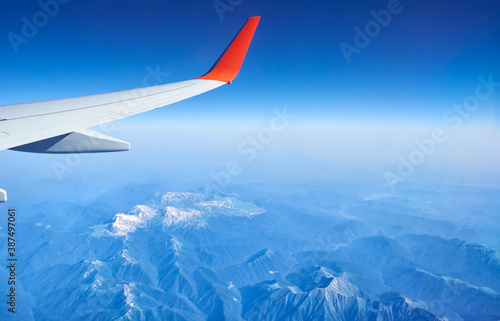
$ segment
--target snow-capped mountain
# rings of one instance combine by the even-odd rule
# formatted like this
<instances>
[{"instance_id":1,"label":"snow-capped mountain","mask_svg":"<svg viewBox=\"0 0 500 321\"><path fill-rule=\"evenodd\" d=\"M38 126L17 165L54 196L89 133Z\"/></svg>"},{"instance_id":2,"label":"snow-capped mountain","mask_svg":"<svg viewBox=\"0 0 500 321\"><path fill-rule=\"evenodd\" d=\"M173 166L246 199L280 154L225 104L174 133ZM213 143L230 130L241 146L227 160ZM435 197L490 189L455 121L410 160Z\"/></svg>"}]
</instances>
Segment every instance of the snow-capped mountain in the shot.
<instances>
[{"instance_id":1,"label":"snow-capped mountain","mask_svg":"<svg viewBox=\"0 0 500 321\"><path fill-rule=\"evenodd\" d=\"M499 273L499 256L494 248L471 241L444 238L437 235L390 233L387 224L370 216L360 215L360 204L365 204L367 212L378 198L351 199L352 208L343 207L338 211L326 199L320 202L326 207L321 212L316 202L308 209L310 194L301 197L300 207L294 206L295 194L281 197L260 195L252 202L237 195L203 189L192 192L151 193L151 197L125 211L106 212L90 210L102 204L66 208L55 215L45 212L36 213L23 223L26 231L22 256L20 299L23 305L22 320L346 320L496 320L500 316ZM413 216L413 222L426 219Z\"/></svg>"}]
</instances>

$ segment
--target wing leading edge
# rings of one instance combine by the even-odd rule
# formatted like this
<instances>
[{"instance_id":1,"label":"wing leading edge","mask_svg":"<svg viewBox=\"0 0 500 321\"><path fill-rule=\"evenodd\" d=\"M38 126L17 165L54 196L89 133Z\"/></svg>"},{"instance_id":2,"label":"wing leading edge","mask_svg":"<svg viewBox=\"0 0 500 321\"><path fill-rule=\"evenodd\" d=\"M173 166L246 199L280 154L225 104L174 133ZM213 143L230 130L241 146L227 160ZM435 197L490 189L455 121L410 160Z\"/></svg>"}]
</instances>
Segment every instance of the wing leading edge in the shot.
<instances>
[{"instance_id":1,"label":"wing leading edge","mask_svg":"<svg viewBox=\"0 0 500 321\"><path fill-rule=\"evenodd\" d=\"M209 72L200 78L169 84L96 95L29 103L17 104L0 106L0 150L9 149L28 152L45 153L82 153L124 151L129 149L129 143L91 131L88 128L175 103L206 92L232 82L238 73L240 69L261 17L252 17L246 23Z\"/></svg>"}]
</instances>

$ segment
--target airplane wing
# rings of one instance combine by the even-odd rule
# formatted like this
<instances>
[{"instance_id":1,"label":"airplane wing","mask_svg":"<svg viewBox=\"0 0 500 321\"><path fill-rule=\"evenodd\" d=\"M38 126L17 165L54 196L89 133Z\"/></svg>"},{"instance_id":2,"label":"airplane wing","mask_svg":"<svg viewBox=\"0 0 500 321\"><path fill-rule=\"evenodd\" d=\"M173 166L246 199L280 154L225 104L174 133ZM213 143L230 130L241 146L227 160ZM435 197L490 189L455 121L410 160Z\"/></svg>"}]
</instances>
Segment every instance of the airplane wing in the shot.
<instances>
[{"instance_id":1,"label":"airplane wing","mask_svg":"<svg viewBox=\"0 0 500 321\"><path fill-rule=\"evenodd\" d=\"M127 151L130 147L128 143L112 137L93 131L88 128L165 106L206 92L232 82L237 75L240 69L261 17L252 17L247 22L208 73L199 78L175 83L110 93L79 97L29 103L6 105L0 105L0 150L8 149L27 152L44 153L85 153ZM0 202L6 199L6 192L0 189Z\"/></svg>"}]
</instances>

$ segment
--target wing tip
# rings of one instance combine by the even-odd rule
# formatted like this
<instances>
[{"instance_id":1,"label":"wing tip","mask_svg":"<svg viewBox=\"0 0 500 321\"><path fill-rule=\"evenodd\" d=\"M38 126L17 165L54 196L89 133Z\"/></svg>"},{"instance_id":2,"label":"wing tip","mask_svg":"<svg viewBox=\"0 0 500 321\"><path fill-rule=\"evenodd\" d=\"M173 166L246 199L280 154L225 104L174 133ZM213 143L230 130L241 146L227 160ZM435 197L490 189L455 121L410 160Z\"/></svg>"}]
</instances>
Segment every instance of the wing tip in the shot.
<instances>
[{"instance_id":1,"label":"wing tip","mask_svg":"<svg viewBox=\"0 0 500 321\"><path fill-rule=\"evenodd\" d=\"M261 18L261 16L254 16L249 18L244 26L209 71L201 77L196 79L203 79L221 81L228 83L232 82L239 72Z\"/></svg>"}]
</instances>

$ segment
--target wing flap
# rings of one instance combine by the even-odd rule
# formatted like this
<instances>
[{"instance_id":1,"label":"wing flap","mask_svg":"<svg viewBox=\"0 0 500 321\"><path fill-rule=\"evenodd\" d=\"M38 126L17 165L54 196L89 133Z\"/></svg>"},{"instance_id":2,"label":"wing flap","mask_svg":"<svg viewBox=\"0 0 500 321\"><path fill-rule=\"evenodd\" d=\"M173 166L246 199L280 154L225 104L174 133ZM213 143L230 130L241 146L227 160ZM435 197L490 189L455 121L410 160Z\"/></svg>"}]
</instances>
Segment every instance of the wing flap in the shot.
<instances>
[{"instance_id":1,"label":"wing flap","mask_svg":"<svg viewBox=\"0 0 500 321\"><path fill-rule=\"evenodd\" d=\"M130 150L130 144L124 141L87 129L86 130L78 131L58 136L12 148L12 150L37 153L53 153L57 154L80 153L90 153L109 152L126 151Z\"/></svg>"}]
</instances>

